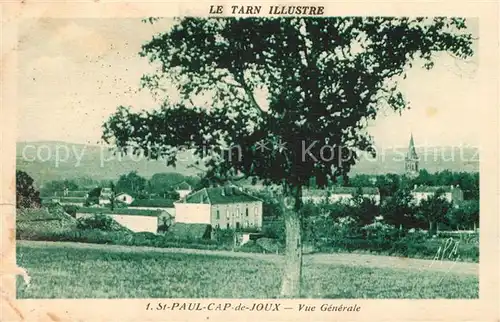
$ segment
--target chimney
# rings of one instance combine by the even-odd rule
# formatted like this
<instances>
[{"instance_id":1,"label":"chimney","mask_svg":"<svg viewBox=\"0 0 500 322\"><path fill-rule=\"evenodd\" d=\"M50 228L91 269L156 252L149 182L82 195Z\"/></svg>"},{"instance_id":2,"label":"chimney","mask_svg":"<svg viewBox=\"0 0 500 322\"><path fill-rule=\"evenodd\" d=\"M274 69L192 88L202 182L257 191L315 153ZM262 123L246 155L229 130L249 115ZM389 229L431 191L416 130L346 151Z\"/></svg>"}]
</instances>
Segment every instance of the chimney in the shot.
<instances>
[{"instance_id":1,"label":"chimney","mask_svg":"<svg viewBox=\"0 0 500 322\"><path fill-rule=\"evenodd\" d=\"M415 183L414 187L414 191L417 187L417 186Z\"/></svg>"},{"instance_id":2,"label":"chimney","mask_svg":"<svg viewBox=\"0 0 500 322\"><path fill-rule=\"evenodd\" d=\"M227 195L225 193L225 190L223 186L221 189L221 195L223 196Z\"/></svg>"},{"instance_id":3,"label":"chimney","mask_svg":"<svg viewBox=\"0 0 500 322\"><path fill-rule=\"evenodd\" d=\"M451 184L450 189L453 190L454 188L453 184L452 186Z\"/></svg>"}]
</instances>

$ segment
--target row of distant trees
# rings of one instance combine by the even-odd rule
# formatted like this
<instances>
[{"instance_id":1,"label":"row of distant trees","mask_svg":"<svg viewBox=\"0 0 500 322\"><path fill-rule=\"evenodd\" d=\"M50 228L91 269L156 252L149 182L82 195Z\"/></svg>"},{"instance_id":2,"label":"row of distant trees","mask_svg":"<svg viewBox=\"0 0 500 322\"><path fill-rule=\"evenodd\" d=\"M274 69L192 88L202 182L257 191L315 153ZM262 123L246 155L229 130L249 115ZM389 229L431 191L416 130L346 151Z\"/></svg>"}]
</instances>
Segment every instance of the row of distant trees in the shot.
<instances>
[{"instance_id":1,"label":"row of distant trees","mask_svg":"<svg viewBox=\"0 0 500 322\"><path fill-rule=\"evenodd\" d=\"M464 199L469 200L478 200L480 195L479 190L479 173L475 172L454 172L447 170L431 173L424 169L421 169L417 177L412 178L402 175L395 174L373 175L357 174L345 182L340 179L341 184L354 187L378 187L382 198L394 195L399 190L403 188L411 188L415 185L434 186L458 186L464 191Z\"/></svg>"},{"instance_id":2,"label":"row of distant trees","mask_svg":"<svg viewBox=\"0 0 500 322\"><path fill-rule=\"evenodd\" d=\"M343 218L351 218L356 226L363 227L374 223L376 219L382 217L381 222L406 231L410 229L421 229L428 230L430 234L435 234L437 229L452 230L471 230L479 226L479 200L470 200L464 201L459 204L453 204L444 198L443 192L439 190L433 195L419 203L414 199L409 188L404 187L399 189L393 194L387 197L379 204L368 198L364 198L360 195L355 195L351 202L336 202L332 203L324 202L317 204L309 202L305 203L301 211L305 232L311 232L321 228L318 219L322 220L326 219L332 223ZM263 193L259 195L264 201L263 209L265 222L272 222L280 217L282 210L274 199L270 196Z\"/></svg>"},{"instance_id":3,"label":"row of distant trees","mask_svg":"<svg viewBox=\"0 0 500 322\"><path fill-rule=\"evenodd\" d=\"M70 191L87 190L90 192L94 187L110 187L113 182L115 192L118 193L124 192L140 197L138 198L154 195L165 198L171 198L175 199L174 192L175 185L179 184L180 182L185 181L193 187L196 187L200 181L199 177L185 176L179 173L158 173L153 175L150 179L140 176L135 170L127 174L121 175L116 182L108 180L78 179L56 180L50 181L44 184L40 192L42 197L50 196L54 196L55 193L60 194L66 189ZM96 191L91 194L94 195L98 192Z\"/></svg>"}]
</instances>

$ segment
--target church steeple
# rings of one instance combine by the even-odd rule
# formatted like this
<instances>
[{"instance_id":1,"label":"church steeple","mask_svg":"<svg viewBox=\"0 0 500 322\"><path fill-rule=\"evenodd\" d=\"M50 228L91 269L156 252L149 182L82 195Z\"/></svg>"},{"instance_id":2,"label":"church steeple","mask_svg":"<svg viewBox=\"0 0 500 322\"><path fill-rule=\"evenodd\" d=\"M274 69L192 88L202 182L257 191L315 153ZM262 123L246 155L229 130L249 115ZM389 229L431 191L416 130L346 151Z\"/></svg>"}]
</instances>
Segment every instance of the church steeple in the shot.
<instances>
[{"instance_id":1,"label":"church steeple","mask_svg":"<svg viewBox=\"0 0 500 322\"><path fill-rule=\"evenodd\" d=\"M416 152L414 141L413 134L411 134L409 145L409 147L405 160L405 171L408 176L413 177L417 176L419 171L418 164L418 156Z\"/></svg>"}]
</instances>

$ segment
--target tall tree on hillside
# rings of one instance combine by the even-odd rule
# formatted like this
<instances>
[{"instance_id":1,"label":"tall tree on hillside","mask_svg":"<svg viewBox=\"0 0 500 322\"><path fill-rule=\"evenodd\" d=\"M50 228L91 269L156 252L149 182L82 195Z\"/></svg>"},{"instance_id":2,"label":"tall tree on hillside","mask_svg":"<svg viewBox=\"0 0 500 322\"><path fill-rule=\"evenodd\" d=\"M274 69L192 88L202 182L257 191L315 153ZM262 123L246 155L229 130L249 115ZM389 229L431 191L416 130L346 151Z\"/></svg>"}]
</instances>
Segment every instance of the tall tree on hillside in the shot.
<instances>
[{"instance_id":1,"label":"tall tree on hillside","mask_svg":"<svg viewBox=\"0 0 500 322\"><path fill-rule=\"evenodd\" d=\"M346 178L360 151L374 152L372 138L364 131L368 121L375 118L379 109L385 106L399 112L407 106L397 84L415 61L427 68L433 67L434 52L447 51L456 57L465 58L472 55L471 35L466 33L464 19L428 18L351 17L313 18L292 17L288 18L178 18L171 30L156 36L143 46L141 54L160 66L156 73L143 76L143 85L156 93L163 92L165 86L176 86L180 95L180 103L165 101L158 110L135 113L122 106L104 125L103 139L120 147L144 148L146 154L154 158L161 156L168 160L168 164L175 165L177 152L183 148L192 148L197 156L204 157L208 177L234 179L242 175L281 185L283 193L282 203L289 206L284 213L286 232L286 260L281 291L281 297L299 297L302 260L300 207L302 190L313 176L320 187L342 175ZM210 101L207 105L197 104L204 100Z\"/></svg>"},{"instance_id":2,"label":"tall tree on hillside","mask_svg":"<svg viewBox=\"0 0 500 322\"><path fill-rule=\"evenodd\" d=\"M24 171L16 170L16 208L20 209L23 208L35 208L40 207L41 203L40 195L39 191L35 187L33 178Z\"/></svg>"},{"instance_id":3,"label":"tall tree on hillside","mask_svg":"<svg viewBox=\"0 0 500 322\"><path fill-rule=\"evenodd\" d=\"M121 175L116 185L117 192L126 192L132 194L136 194L140 193L144 191L146 187L146 179L138 175L136 171L133 171L125 175Z\"/></svg>"}]
</instances>

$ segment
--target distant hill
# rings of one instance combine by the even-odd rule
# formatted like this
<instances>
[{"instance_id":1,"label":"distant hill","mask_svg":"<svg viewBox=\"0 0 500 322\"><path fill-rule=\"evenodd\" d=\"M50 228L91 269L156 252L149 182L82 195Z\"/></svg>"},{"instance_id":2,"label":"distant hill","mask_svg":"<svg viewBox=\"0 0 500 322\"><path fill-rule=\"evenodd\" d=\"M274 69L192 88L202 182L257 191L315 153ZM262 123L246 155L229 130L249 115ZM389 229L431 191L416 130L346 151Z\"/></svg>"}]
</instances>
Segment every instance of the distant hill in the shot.
<instances>
[{"instance_id":1,"label":"distant hill","mask_svg":"<svg viewBox=\"0 0 500 322\"><path fill-rule=\"evenodd\" d=\"M135 171L141 176L149 178L155 173L176 172L186 175L195 175L200 171L187 166L193 162L193 156L187 152L179 155L176 167L166 166L165 160L148 160L144 157L124 156L114 156L112 152L108 147L102 146L78 144L63 142L18 142L16 148L16 165L17 169L25 171L33 177L39 185L46 181L86 177L99 180L117 179L120 175Z\"/></svg>"},{"instance_id":2,"label":"distant hill","mask_svg":"<svg viewBox=\"0 0 500 322\"><path fill-rule=\"evenodd\" d=\"M110 149L104 146L76 144L64 142L43 141L39 142L17 142L17 168L27 172L40 184L46 181L84 177L88 177L98 180L116 179L121 175L136 170L139 175L149 178L155 173L168 172L175 172L192 176L197 174L199 170L188 166L194 162L194 158L188 151L179 155L176 167L167 166L164 160L153 161L142 158L112 156ZM473 147L454 148L450 147L430 147L417 149L420 160L420 168L433 172L444 170L474 172L479 171L479 158L478 149ZM405 149L386 149L379 152L376 158L363 155L350 174L362 174L404 173L404 163Z\"/></svg>"},{"instance_id":3,"label":"distant hill","mask_svg":"<svg viewBox=\"0 0 500 322\"><path fill-rule=\"evenodd\" d=\"M475 147L462 147L436 146L434 147L416 148L419 159L419 169L426 169L430 174L438 171L449 170L455 172L479 172L479 150ZM380 174L389 173L404 174L404 160L407 149L399 148L397 149L387 149L379 151L378 155L374 158L365 154L352 169L352 174Z\"/></svg>"}]
</instances>

